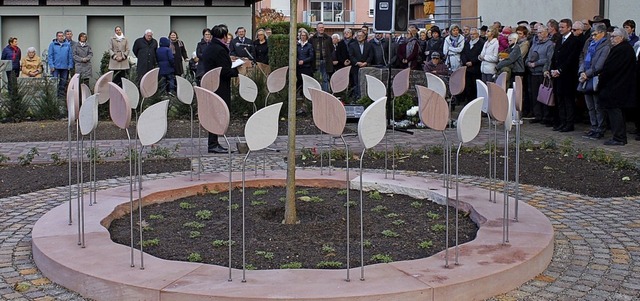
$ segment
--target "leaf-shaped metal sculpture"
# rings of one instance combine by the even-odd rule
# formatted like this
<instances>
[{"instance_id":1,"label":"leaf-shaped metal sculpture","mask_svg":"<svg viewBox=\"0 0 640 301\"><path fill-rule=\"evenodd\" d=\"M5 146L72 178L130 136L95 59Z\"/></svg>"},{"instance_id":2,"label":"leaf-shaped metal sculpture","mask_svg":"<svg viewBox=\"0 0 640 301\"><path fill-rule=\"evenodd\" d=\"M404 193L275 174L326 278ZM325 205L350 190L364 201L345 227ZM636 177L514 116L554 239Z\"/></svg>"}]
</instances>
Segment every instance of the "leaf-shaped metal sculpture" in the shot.
<instances>
[{"instance_id":1,"label":"leaf-shaped metal sculpture","mask_svg":"<svg viewBox=\"0 0 640 301\"><path fill-rule=\"evenodd\" d=\"M506 131L510 131L512 129L514 117L513 115L514 107L515 93L513 88L509 88L507 92L507 111L505 120L504 124L505 128Z\"/></svg>"},{"instance_id":2,"label":"leaf-shaped metal sculpture","mask_svg":"<svg viewBox=\"0 0 640 301\"><path fill-rule=\"evenodd\" d=\"M386 96L386 88L383 82L378 79L372 76L367 74L365 77L366 77L367 89L367 94L370 99L375 100L379 99Z\"/></svg>"},{"instance_id":3,"label":"leaf-shaped metal sculpture","mask_svg":"<svg viewBox=\"0 0 640 301\"><path fill-rule=\"evenodd\" d=\"M103 104L106 103L109 99L109 83L112 82L114 72L113 71L109 71L98 78L94 90L95 94L97 94L98 102L99 104Z\"/></svg>"},{"instance_id":4,"label":"leaf-shaped metal sculpture","mask_svg":"<svg viewBox=\"0 0 640 301\"><path fill-rule=\"evenodd\" d=\"M487 113L491 116L491 118L500 122L505 122L509 108L509 105L507 95L504 89L497 84L489 82L487 86L488 88L489 105L489 109Z\"/></svg>"},{"instance_id":5,"label":"leaf-shaped metal sculpture","mask_svg":"<svg viewBox=\"0 0 640 301\"><path fill-rule=\"evenodd\" d=\"M459 113L457 121L456 128L458 140L462 143L466 143L471 141L476 138L480 130L481 126L482 110L483 98L478 97L467 104Z\"/></svg>"},{"instance_id":6,"label":"leaf-shaped metal sculpture","mask_svg":"<svg viewBox=\"0 0 640 301\"><path fill-rule=\"evenodd\" d=\"M222 69L221 67L217 67L205 73L201 79L200 84L201 87L208 90L214 94L217 90L219 86L219 82L221 70Z\"/></svg>"},{"instance_id":7,"label":"leaf-shaped metal sculpture","mask_svg":"<svg viewBox=\"0 0 640 301\"><path fill-rule=\"evenodd\" d=\"M386 132L386 105L387 99L386 97L382 97L367 107L361 116L358 123L358 136L359 140L364 146L367 149L374 147L383 139Z\"/></svg>"},{"instance_id":8,"label":"leaf-shaped metal sculpture","mask_svg":"<svg viewBox=\"0 0 640 301\"><path fill-rule=\"evenodd\" d=\"M177 92L177 96L178 100L185 104L190 105L193 101L194 94L193 85L189 81L184 78L180 76L176 76Z\"/></svg>"},{"instance_id":9,"label":"leaf-shaped metal sculpture","mask_svg":"<svg viewBox=\"0 0 640 301\"><path fill-rule=\"evenodd\" d=\"M79 90L80 92L79 78L79 74L75 74L71 79L67 87L67 93L66 98L67 102L68 124L70 125L76 121L78 117L80 99Z\"/></svg>"},{"instance_id":10,"label":"leaf-shaped metal sculpture","mask_svg":"<svg viewBox=\"0 0 640 301\"><path fill-rule=\"evenodd\" d=\"M276 140L278 132L278 126L279 114L283 104L284 103L280 102L261 109L252 115L248 120L245 126L245 137L247 145L251 151L260 150L265 148L272 144Z\"/></svg>"},{"instance_id":11,"label":"leaf-shaped metal sculpture","mask_svg":"<svg viewBox=\"0 0 640 301\"><path fill-rule=\"evenodd\" d=\"M406 68L394 76L392 86L394 97L398 97L406 93L409 88L410 83L409 78L410 80L410 74L411 70L410 68Z\"/></svg>"},{"instance_id":12,"label":"leaf-shaped metal sculpture","mask_svg":"<svg viewBox=\"0 0 640 301\"><path fill-rule=\"evenodd\" d=\"M495 83L499 86L506 92L507 86L507 73L505 72L501 72L497 77Z\"/></svg>"},{"instance_id":13,"label":"leaf-shaped metal sculpture","mask_svg":"<svg viewBox=\"0 0 640 301\"><path fill-rule=\"evenodd\" d=\"M316 126L323 132L335 136L340 136L342 133L346 124L346 111L343 104L333 95L323 91L319 88L310 88L309 93L311 94L313 105L313 119Z\"/></svg>"},{"instance_id":14,"label":"leaf-shaped metal sculpture","mask_svg":"<svg viewBox=\"0 0 640 301\"><path fill-rule=\"evenodd\" d=\"M465 88L466 76L466 66L464 66L457 69L451 74L449 82L449 87L451 95L457 95L462 94Z\"/></svg>"},{"instance_id":15,"label":"leaf-shaped metal sculpture","mask_svg":"<svg viewBox=\"0 0 640 301\"><path fill-rule=\"evenodd\" d=\"M143 98L148 98L152 96L157 92L158 86L159 72L159 68L155 68L145 73L140 82L140 91Z\"/></svg>"},{"instance_id":16,"label":"leaf-shaped metal sculpture","mask_svg":"<svg viewBox=\"0 0 640 301\"><path fill-rule=\"evenodd\" d=\"M217 135L223 135L225 134L229 124L230 116L229 110L225 102L216 94L202 87L194 87L198 108L198 114L200 123L205 130Z\"/></svg>"},{"instance_id":17,"label":"leaf-shaped metal sculpture","mask_svg":"<svg viewBox=\"0 0 640 301\"><path fill-rule=\"evenodd\" d=\"M131 120L131 109L128 97L124 91L124 90L114 83L110 81L109 86L109 96L110 102L109 106L111 118L115 125L122 129L127 129Z\"/></svg>"},{"instance_id":18,"label":"leaf-shaped metal sculpture","mask_svg":"<svg viewBox=\"0 0 640 301\"><path fill-rule=\"evenodd\" d=\"M239 79L239 94L246 102L254 103L258 94L258 89L256 83L250 78L241 74L238 75Z\"/></svg>"},{"instance_id":19,"label":"leaf-shaped metal sculpture","mask_svg":"<svg viewBox=\"0 0 640 301\"><path fill-rule=\"evenodd\" d=\"M480 80L476 80L477 96L479 98L483 98L482 112L487 113L488 113L490 100L488 96L488 88L486 84Z\"/></svg>"},{"instance_id":20,"label":"leaf-shaped metal sculpture","mask_svg":"<svg viewBox=\"0 0 640 301\"><path fill-rule=\"evenodd\" d=\"M517 112L521 112L522 110L523 96L523 81L522 76L517 76L516 75L514 84L515 100L515 108Z\"/></svg>"},{"instance_id":21,"label":"leaf-shaped metal sculpture","mask_svg":"<svg viewBox=\"0 0 640 301\"><path fill-rule=\"evenodd\" d=\"M81 96L80 94L81 103L85 103L84 102L88 97L92 95L89 86L83 83L80 85L81 89Z\"/></svg>"},{"instance_id":22,"label":"leaf-shaped metal sculpture","mask_svg":"<svg viewBox=\"0 0 640 301\"><path fill-rule=\"evenodd\" d=\"M443 96L435 91L420 85L415 85L418 93L420 119L425 125L432 129L440 131L444 131L449 121L449 113L448 105Z\"/></svg>"},{"instance_id":23,"label":"leaf-shaped metal sculpture","mask_svg":"<svg viewBox=\"0 0 640 301\"><path fill-rule=\"evenodd\" d=\"M90 95L82 104L79 113L79 124L80 130L82 135L87 135L91 133L97 127L98 123L98 101L96 95Z\"/></svg>"},{"instance_id":24,"label":"leaf-shaped metal sculpture","mask_svg":"<svg viewBox=\"0 0 640 301\"><path fill-rule=\"evenodd\" d=\"M349 76L351 68L351 66L347 66L345 67L340 69L334 72L334 73L331 77L330 82L330 86L333 93L337 93L342 92L348 88L349 80Z\"/></svg>"},{"instance_id":25,"label":"leaf-shaped metal sculpture","mask_svg":"<svg viewBox=\"0 0 640 301\"><path fill-rule=\"evenodd\" d=\"M270 93L275 93L281 91L285 87L288 69L288 66L285 66L272 71L269 75L267 79L267 88Z\"/></svg>"},{"instance_id":26,"label":"leaf-shaped metal sculpture","mask_svg":"<svg viewBox=\"0 0 640 301\"><path fill-rule=\"evenodd\" d=\"M303 93L304 97L307 99L312 101L312 97L310 93L309 94L309 89L312 88L321 90L322 89L320 84L316 79L305 74L302 74L303 86L302 85Z\"/></svg>"},{"instance_id":27,"label":"leaf-shaped metal sculpture","mask_svg":"<svg viewBox=\"0 0 640 301\"><path fill-rule=\"evenodd\" d=\"M427 86L430 89L434 91L443 97L443 98L446 97L446 93L447 89L446 85L442 79L436 75L433 74L429 72L426 72Z\"/></svg>"},{"instance_id":28,"label":"leaf-shaped metal sculpture","mask_svg":"<svg viewBox=\"0 0 640 301\"><path fill-rule=\"evenodd\" d=\"M148 146L156 143L162 139L166 133L167 129L167 116L169 101L168 99L150 106L144 110L140 116L137 125L137 132L141 145Z\"/></svg>"},{"instance_id":29,"label":"leaf-shaped metal sculpture","mask_svg":"<svg viewBox=\"0 0 640 301\"><path fill-rule=\"evenodd\" d=\"M140 94L137 86L131 81L125 78L122 78L122 87L126 94L127 94L130 104L131 108L137 108L139 103L140 98Z\"/></svg>"}]
</instances>

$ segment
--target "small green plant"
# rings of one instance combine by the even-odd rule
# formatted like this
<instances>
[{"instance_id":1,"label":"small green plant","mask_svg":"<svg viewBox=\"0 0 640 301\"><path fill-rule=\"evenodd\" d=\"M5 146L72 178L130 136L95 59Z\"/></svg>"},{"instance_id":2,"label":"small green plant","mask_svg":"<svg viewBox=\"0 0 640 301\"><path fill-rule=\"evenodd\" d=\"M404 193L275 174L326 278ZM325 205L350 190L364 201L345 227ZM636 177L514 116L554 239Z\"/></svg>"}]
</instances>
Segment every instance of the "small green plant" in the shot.
<instances>
[{"instance_id":1,"label":"small green plant","mask_svg":"<svg viewBox=\"0 0 640 301\"><path fill-rule=\"evenodd\" d=\"M549 137L548 137L540 143L540 149L547 150L553 150L557 149L557 144L555 140L553 138Z\"/></svg>"},{"instance_id":2,"label":"small green plant","mask_svg":"<svg viewBox=\"0 0 640 301\"><path fill-rule=\"evenodd\" d=\"M391 256L386 254L376 254L372 256L370 260L375 262L386 263L392 262L393 260Z\"/></svg>"},{"instance_id":3,"label":"small green plant","mask_svg":"<svg viewBox=\"0 0 640 301\"><path fill-rule=\"evenodd\" d=\"M380 205L378 205L371 209L372 213L373 212L379 213L388 209L386 206Z\"/></svg>"},{"instance_id":4,"label":"small green plant","mask_svg":"<svg viewBox=\"0 0 640 301\"><path fill-rule=\"evenodd\" d=\"M229 199L230 198L226 195L224 196L219 197L219 200L225 202L227 202Z\"/></svg>"},{"instance_id":5,"label":"small green plant","mask_svg":"<svg viewBox=\"0 0 640 301\"><path fill-rule=\"evenodd\" d=\"M371 248L373 245L371 241L369 240L364 240L363 243L363 247L366 248Z\"/></svg>"},{"instance_id":6,"label":"small green plant","mask_svg":"<svg viewBox=\"0 0 640 301\"><path fill-rule=\"evenodd\" d=\"M199 253L195 252L192 253L191 252L187 258L187 260L190 262L200 262L202 261L202 257Z\"/></svg>"},{"instance_id":7,"label":"small green plant","mask_svg":"<svg viewBox=\"0 0 640 301\"><path fill-rule=\"evenodd\" d=\"M195 205L192 204L187 202L181 202L179 205L179 206L181 209L185 209L186 210L195 208Z\"/></svg>"},{"instance_id":8,"label":"small green plant","mask_svg":"<svg viewBox=\"0 0 640 301\"><path fill-rule=\"evenodd\" d=\"M135 223L140 226L142 226L143 231L148 232L148 231L152 231L154 230L153 227L151 227L150 223L145 220L143 220L140 222Z\"/></svg>"},{"instance_id":9,"label":"small green plant","mask_svg":"<svg viewBox=\"0 0 640 301\"><path fill-rule=\"evenodd\" d=\"M356 207L358 203L355 201L351 200L349 201L343 204L345 205L342 206L346 207L347 207L347 206L351 208L352 207Z\"/></svg>"},{"instance_id":10,"label":"small green plant","mask_svg":"<svg viewBox=\"0 0 640 301\"><path fill-rule=\"evenodd\" d=\"M190 221L192 222L187 222L183 224L183 227L198 229L200 229L204 228L205 225L202 223L194 221Z\"/></svg>"},{"instance_id":11,"label":"small green plant","mask_svg":"<svg viewBox=\"0 0 640 301\"><path fill-rule=\"evenodd\" d=\"M308 195L309 193L309 191L305 189L303 189L296 191L296 193L294 194L299 195Z\"/></svg>"},{"instance_id":12,"label":"small green plant","mask_svg":"<svg viewBox=\"0 0 640 301\"><path fill-rule=\"evenodd\" d=\"M173 152L170 148L154 145L153 144L147 154L147 158L161 158L168 159L172 157L173 157Z\"/></svg>"},{"instance_id":13,"label":"small green plant","mask_svg":"<svg viewBox=\"0 0 640 301\"><path fill-rule=\"evenodd\" d=\"M439 219L440 217L440 215L436 213L429 211L431 212L427 212L426 216L433 220Z\"/></svg>"},{"instance_id":14,"label":"small green plant","mask_svg":"<svg viewBox=\"0 0 640 301\"><path fill-rule=\"evenodd\" d=\"M286 263L281 265L280 268L281 269L298 269L302 268L302 263L298 262L289 262L291 263Z\"/></svg>"},{"instance_id":15,"label":"small green plant","mask_svg":"<svg viewBox=\"0 0 640 301\"><path fill-rule=\"evenodd\" d=\"M229 241L227 240L214 240L212 243L213 246L216 247L220 247L227 246L229 245ZM236 242L232 240L231 243L231 245L234 245L235 243Z\"/></svg>"},{"instance_id":16,"label":"small green plant","mask_svg":"<svg viewBox=\"0 0 640 301\"><path fill-rule=\"evenodd\" d=\"M163 220L164 218L164 216L159 214L157 215L153 215L153 214L149 216L149 219L152 220Z\"/></svg>"},{"instance_id":17,"label":"small green plant","mask_svg":"<svg viewBox=\"0 0 640 301\"><path fill-rule=\"evenodd\" d=\"M401 219L397 219L397 220L392 221L392 224L398 226L405 224L405 221Z\"/></svg>"},{"instance_id":18,"label":"small green plant","mask_svg":"<svg viewBox=\"0 0 640 301\"><path fill-rule=\"evenodd\" d=\"M200 237L201 236L201 232L199 231L190 231L189 236L189 237L193 239L196 238Z\"/></svg>"},{"instance_id":19,"label":"small green plant","mask_svg":"<svg viewBox=\"0 0 640 301\"><path fill-rule=\"evenodd\" d=\"M18 157L18 161L19 165L23 166L27 166L30 165L35 157L35 156L39 156L38 148L34 147L30 149L27 154L21 155Z\"/></svg>"},{"instance_id":20,"label":"small green plant","mask_svg":"<svg viewBox=\"0 0 640 301\"><path fill-rule=\"evenodd\" d=\"M239 209L240 205L238 204L232 204L230 207L231 210L235 210Z\"/></svg>"},{"instance_id":21,"label":"small green plant","mask_svg":"<svg viewBox=\"0 0 640 301\"><path fill-rule=\"evenodd\" d=\"M388 230L384 230L380 233L386 237L399 237L400 235L396 232L386 229Z\"/></svg>"},{"instance_id":22,"label":"small green plant","mask_svg":"<svg viewBox=\"0 0 640 301\"><path fill-rule=\"evenodd\" d=\"M246 270L257 270L257 269L254 265L250 264L246 264L245 266Z\"/></svg>"},{"instance_id":23,"label":"small green plant","mask_svg":"<svg viewBox=\"0 0 640 301\"><path fill-rule=\"evenodd\" d=\"M339 190L337 193L337 195L346 195L347 193L347 189L341 189L343 190Z\"/></svg>"},{"instance_id":24,"label":"small green plant","mask_svg":"<svg viewBox=\"0 0 640 301\"><path fill-rule=\"evenodd\" d=\"M256 201L251 201L250 205L255 206L266 205L267 203L267 202L262 200L254 200Z\"/></svg>"},{"instance_id":25,"label":"small green plant","mask_svg":"<svg viewBox=\"0 0 640 301\"><path fill-rule=\"evenodd\" d=\"M256 255L264 257L265 259L272 260L274 258L274 254L273 252L263 251L258 250L257 252L256 250Z\"/></svg>"},{"instance_id":26,"label":"small green plant","mask_svg":"<svg viewBox=\"0 0 640 301\"><path fill-rule=\"evenodd\" d=\"M419 243L419 248L424 249L428 249L432 247L433 246L433 242L430 240L426 241L423 241Z\"/></svg>"},{"instance_id":27,"label":"small green plant","mask_svg":"<svg viewBox=\"0 0 640 301\"><path fill-rule=\"evenodd\" d=\"M125 150L124 154L124 158L126 161L130 160L135 162L136 161L137 161L139 154L139 152L134 148L135 149L131 149Z\"/></svg>"},{"instance_id":28,"label":"small green plant","mask_svg":"<svg viewBox=\"0 0 640 301\"><path fill-rule=\"evenodd\" d=\"M97 162L103 162L104 160L102 154L101 154L99 149L95 147L91 147L87 149L86 150L85 152L88 159Z\"/></svg>"},{"instance_id":29,"label":"small green plant","mask_svg":"<svg viewBox=\"0 0 640 301\"><path fill-rule=\"evenodd\" d=\"M9 161L10 159L11 158L3 154L0 154L0 164L3 164Z\"/></svg>"},{"instance_id":30,"label":"small green plant","mask_svg":"<svg viewBox=\"0 0 640 301\"><path fill-rule=\"evenodd\" d=\"M411 203L410 206L414 208L419 208L423 206L423 204L422 203L418 201L415 201Z\"/></svg>"},{"instance_id":31,"label":"small green plant","mask_svg":"<svg viewBox=\"0 0 640 301\"><path fill-rule=\"evenodd\" d=\"M431 226L431 230L435 232L442 232L446 230L446 226L441 224L435 224Z\"/></svg>"},{"instance_id":32,"label":"small green plant","mask_svg":"<svg viewBox=\"0 0 640 301\"><path fill-rule=\"evenodd\" d=\"M317 268L324 269L338 269L342 267L342 263L337 261L320 261L316 266Z\"/></svg>"},{"instance_id":33,"label":"small green plant","mask_svg":"<svg viewBox=\"0 0 640 301\"><path fill-rule=\"evenodd\" d=\"M61 154L57 152L52 154L51 153L50 157L54 164L57 165L63 165L67 163L67 160L63 157L60 155Z\"/></svg>"},{"instance_id":34,"label":"small green plant","mask_svg":"<svg viewBox=\"0 0 640 301\"><path fill-rule=\"evenodd\" d=\"M323 244L322 248L322 252L325 253L335 253L336 251L336 249L332 246L327 244Z\"/></svg>"},{"instance_id":35,"label":"small green plant","mask_svg":"<svg viewBox=\"0 0 640 301\"><path fill-rule=\"evenodd\" d=\"M429 147L428 146L427 152L434 155L443 155L444 151L444 147L443 149L442 145L433 145Z\"/></svg>"},{"instance_id":36,"label":"small green plant","mask_svg":"<svg viewBox=\"0 0 640 301\"><path fill-rule=\"evenodd\" d=\"M573 141L571 138L567 137L560 143L559 150L562 155L567 155L571 154L576 151L575 150L573 143Z\"/></svg>"},{"instance_id":37,"label":"small green plant","mask_svg":"<svg viewBox=\"0 0 640 301\"><path fill-rule=\"evenodd\" d=\"M399 214L395 213L390 213L384 216L387 218L395 218L399 217Z\"/></svg>"},{"instance_id":38,"label":"small green plant","mask_svg":"<svg viewBox=\"0 0 640 301\"><path fill-rule=\"evenodd\" d=\"M195 215L196 215L197 218L203 220L210 220L212 216L212 211L208 210L198 210Z\"/></svg>"},{"instance_id":39,"label":"small green plant","mask_svg":"<svg viewBox=\"0 0 640 301\"><path fill-rule=\"evenodd\" d=\"M369 194L369 198L373 200L382 200L382 196L379 191L371 191Z\"/></svg>"},{"instance_id":40,"label":"small green plant","mask_svg":"<svg viewBox=\"0 0 640 301\"><path fill-rule=\"evenodd\" d=\"M157 238L153 238L155 239L143 240L142 242L142 246L146 248L146 247L157 246L160 244L160 240Z\"/></svg>"},{"instance_id":41,"label":"small green plant","mask_svg":"<svg viewBox=\"0 0 640 301\"><path fill-rule=\"evenodd\" d=\"M253 196L259 196L264 195L268 193L268 190L257 190L253 192Z\"/></svg>"}]
</instances>

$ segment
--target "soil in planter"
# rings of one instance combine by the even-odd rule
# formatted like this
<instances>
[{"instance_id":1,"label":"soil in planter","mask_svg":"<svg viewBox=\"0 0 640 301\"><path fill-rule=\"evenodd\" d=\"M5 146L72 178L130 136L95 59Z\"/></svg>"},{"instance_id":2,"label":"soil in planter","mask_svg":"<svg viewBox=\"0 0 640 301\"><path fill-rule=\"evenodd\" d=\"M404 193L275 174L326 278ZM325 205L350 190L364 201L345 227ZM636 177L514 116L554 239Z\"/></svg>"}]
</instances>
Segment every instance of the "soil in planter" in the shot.
<instances>
[{"instance_id":1,"label":"soil in planter","mask_svg":"<svg viewBox=\"0 0 640 301\"><path fill-rule=\"evenodd\" d=\"M292 225L283 225L285 188L280 187L257 188L246 189L246 262L251 269L308 268L346 268L346 190L323 188L297 187L297 210L300 223ZM228 192L205 193L171 202L146 206L143 210L144 240L144 251L161 258L182 261L195 261L224 266L228 266ZM363 200L364 250L364 264L415 259L430 256L445 249L446 208L427 199L416 199L403 195L365 192ZM242 269L242 192L234 189L232 197L232 267ZM359 191L350 190L350 267L360 266L360 218ZM113 221L109 229L113 241L129 246L130 238L129 217L125 216ZM459 214L460 244L475 239L478 227L462 210ZM450 246L454 245L455 208L450 207ZM139 243L137 229L134 234L136 248Z\"/></svg>"}]
</instances>

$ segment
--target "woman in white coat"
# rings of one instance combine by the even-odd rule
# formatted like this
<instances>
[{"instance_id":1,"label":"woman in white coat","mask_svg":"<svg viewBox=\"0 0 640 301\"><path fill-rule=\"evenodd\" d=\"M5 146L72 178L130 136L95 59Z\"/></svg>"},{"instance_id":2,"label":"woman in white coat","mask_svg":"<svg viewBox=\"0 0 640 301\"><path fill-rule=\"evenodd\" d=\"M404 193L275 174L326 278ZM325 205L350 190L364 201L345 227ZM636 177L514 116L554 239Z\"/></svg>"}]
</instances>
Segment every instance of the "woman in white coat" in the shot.
<instances>
[{"instance_id":1,"label":"woman in white coat","mask_svg":"<svg viewBox=\"0 0 640 301\"><path fill-rule=\"evenodd\" d=\"M480 54L478 58L481 62L481 80L486 83L494 81L494 76L496 72L496 66L499 60L498 52L499 48L499 45L497 37L498 36L498 32L496 28L491 28L486 34L487 41L486 41Z\"/></svg>"}]
</instances>

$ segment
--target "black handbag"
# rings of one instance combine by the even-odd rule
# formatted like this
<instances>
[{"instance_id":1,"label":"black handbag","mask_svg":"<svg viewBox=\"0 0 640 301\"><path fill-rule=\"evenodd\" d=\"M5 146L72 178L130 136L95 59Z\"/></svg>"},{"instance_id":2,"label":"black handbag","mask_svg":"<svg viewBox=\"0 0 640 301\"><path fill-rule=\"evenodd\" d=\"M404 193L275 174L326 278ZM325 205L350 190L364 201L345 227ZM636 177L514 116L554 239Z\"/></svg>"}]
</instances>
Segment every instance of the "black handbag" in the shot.
<instances>
[{"instance_id":1,"label":"black handbag","mask_svg":"<svg viewBox=\"0 0 640 301\"><path fill-rule=\"evenodd\" d=\"M595 76L585 81L578 84L577 90L578 92L587 93L594 93L598 91L599 77Z\"/></svg>"}]
</instances>

